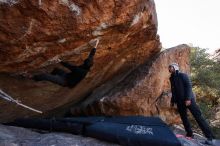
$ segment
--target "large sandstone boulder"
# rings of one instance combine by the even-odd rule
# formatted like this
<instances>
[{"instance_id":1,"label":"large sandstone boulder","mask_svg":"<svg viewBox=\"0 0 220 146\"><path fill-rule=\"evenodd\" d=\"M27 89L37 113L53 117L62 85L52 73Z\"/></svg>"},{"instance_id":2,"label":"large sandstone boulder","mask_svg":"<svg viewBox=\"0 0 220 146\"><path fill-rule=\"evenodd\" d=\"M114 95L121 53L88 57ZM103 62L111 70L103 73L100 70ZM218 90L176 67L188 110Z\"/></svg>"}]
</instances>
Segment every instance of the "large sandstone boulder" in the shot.
<instances>
[{"instance_id":1,"label":"large sandstone boulder","mask_svg":"<svg viewBox=\"0 0 220 146\"><path fill-rule=\"evenodd\" d=\"M157 19L154 2L155 1L141 0L132 1L128 0L107 0L109 1L99 0L90 1L82 0L80 1L71 0L0 0L0 88L10 95L26 104L43 111L46 116L53 111L57 114L60 109L64 109L86 97L96 88L103 85L107 81L111 80L117 76L124 76L139 65L148 60L160 51L160 42L157 33ZM94 39L101 39L95 56L94 65L89 73L74 89L64 88L48 82L35 82L31 80L22 78L18 78L18 74L26 72L33 74L43 72L49 72L55 67L60 66L53 61L59 58L77 65L81 64L94 44ZM1 100L0 101L0 122L7 121L20 117L37 115L37 114Z\"/></svg>"},{"instance_id":2,"label":"large sandstone boulder","mask_svg":"<svg viewBox=\"0 0 220 146\"><path fill-rule=\"evenodd\" d=\"M93 114L116 115L136 115L155 116L159 116L168 123L176 123L180 122L179 116L176 114L176 110L170 108L170 99L171 97L169 79L170 75L168 71L168 65L173 62L175 62L179 64L182 72L189 73L189 64L190 48L186 45L179 45L179 46L163 51L152 59L151 62L147 62L141 65L127 76L124 80L119 83L116 81L120 80L117 78L99 88L85 101L73 108L72 109L72 114L84 114L89 115ZM115 84L114 88L110 88L111 84Z\"/></svg>"},{"instance_id":3,"label":"large sandstone boulder","mask_svg":"<svg viewBox=\"0 0 220 146\"><path fill-rule=\"evenodd\" d=\"M128 61L135 63L134 58L141 57L138 59L144 60L149 56L159 51L158 47L159 43L157 39L157 18L154 3L153 1L143 0L132 1L126 0L122 0L116 1L112 0L106 1L102 0L88 1L84 0L80 1L72 0L52 0L48 1L42 0L0 0L0 25L1 31L0 40L1 44L0 63L0 72L9 72L28 71L40 68L48 65L54 59L59 58L77 63L81 63L89 49L88 44L93 42L95 38L99 38L101 42L96 58L96 63L95 70L97 71L111 63L113 65L117 59L118 67Z\"/></svg>"}]
</instances>

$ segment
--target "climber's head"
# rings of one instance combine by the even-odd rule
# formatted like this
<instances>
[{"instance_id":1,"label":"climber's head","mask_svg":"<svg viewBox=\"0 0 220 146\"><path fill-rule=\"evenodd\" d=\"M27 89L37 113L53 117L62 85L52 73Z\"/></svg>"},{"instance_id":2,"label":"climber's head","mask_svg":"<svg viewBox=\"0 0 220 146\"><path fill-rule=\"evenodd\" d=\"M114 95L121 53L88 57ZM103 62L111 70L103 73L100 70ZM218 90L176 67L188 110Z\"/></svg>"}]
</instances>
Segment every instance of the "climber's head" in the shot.
<instances>
[{"instance_id":1,"label":"climber's head","mask_svg":"<svg viewBox=\"0 0 220 146\"><path fill-rule=\"evenodd\" d=\"M174 72L179 71L179 65L176 63L172 63L168 66L170 67L168 68L170 73L176 73Z\"/></svg>"}]
</instances>

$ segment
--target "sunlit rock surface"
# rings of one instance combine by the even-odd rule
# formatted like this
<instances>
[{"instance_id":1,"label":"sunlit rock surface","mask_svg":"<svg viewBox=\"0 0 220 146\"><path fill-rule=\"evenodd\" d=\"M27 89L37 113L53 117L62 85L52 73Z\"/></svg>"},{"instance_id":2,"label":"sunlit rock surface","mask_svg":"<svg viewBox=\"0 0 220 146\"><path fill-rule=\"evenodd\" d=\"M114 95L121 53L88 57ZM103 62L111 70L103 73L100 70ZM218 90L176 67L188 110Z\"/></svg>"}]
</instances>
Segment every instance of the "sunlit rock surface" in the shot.
<instances>
[{"instance_id":1,"label":"sunlit rock surface","mask_svg":"<svg viewBox=\"0 0 220 146\"><path fill-rule=\"evenodd\" d=\"M189 73L190 69L189 59L190 53L190 47L186 45L180 45L173 48L168 49L163 51L152 59L152 60L141 65L127 76L124 80L117 84L118 78L107 83L98 89L94 91L92 95L80 105L78 105L72 109L72 114L84 114L89 115L93 114L116 115L140 115L155 116L159 116L168 123L179 123L180 119L175 109L170 109L170 100L171 96L169 79L170 75L168 71L168 65L174 62L178 63L182 72ZM109 86L115 83L115 86Z\"/></svg>"}]
</instances>

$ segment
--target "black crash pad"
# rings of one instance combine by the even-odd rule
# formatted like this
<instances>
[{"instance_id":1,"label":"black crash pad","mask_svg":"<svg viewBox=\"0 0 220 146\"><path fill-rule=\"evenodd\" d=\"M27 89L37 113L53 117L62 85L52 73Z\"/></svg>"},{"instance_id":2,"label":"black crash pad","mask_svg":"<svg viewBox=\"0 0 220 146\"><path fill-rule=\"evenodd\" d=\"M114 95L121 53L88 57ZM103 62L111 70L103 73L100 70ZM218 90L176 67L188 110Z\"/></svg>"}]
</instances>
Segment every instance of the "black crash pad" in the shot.
<instances>
[{"instance_id":1,"label":"black crash pad","mask_svg":"<svg viewBox=\"0 0 220 146\"><path fill-rule=\"evenodd\" d=\"M121 145L132 146L181 146L180 142L166 124L159 118L155 117L133 116L127 116L105 117L99 117L96 116L92 117L74 117L68 118L46 119L22 119L16 120L8 125L20 126L28 128L32 128L39 129L54 131L67 132L75 134L79 134L111 142L117 143Z\"/></svg>"}]
</instances>

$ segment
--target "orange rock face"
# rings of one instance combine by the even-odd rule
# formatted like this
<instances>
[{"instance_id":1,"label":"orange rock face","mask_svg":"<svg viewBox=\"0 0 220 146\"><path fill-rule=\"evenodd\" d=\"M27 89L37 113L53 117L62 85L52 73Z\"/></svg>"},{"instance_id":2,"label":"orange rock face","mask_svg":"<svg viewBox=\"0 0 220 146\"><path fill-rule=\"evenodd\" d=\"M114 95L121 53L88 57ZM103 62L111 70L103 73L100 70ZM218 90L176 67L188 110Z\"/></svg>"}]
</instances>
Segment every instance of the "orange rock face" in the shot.
<instances>
[{"instance_id":1,"label":"orange rock face","mask_svg":"<svg viewBox=\"0 0 220 146\"><path fill-rule=\"evenodd\" d=\"M91 1L85 0L7 0L0 0L0 88L9 94L26 104L41 110L46 114L53 110L69 106L88 96L93 90L104 85L108 81L119 76L124 76L139 65L148 60L160 51L160 42L157 33L157 20L154 2L146 0L117 0L93 0ZM10 75L25 72L33 73L44 72L48 72L57 65L53 61L59 58L77 65L81 64L94 44L95 38L100 40L94 60L94 64L91 70L84 80L79 83L75 88L69 89L65 88L46 82L35 82L31 80L18 78ZM9 121L19 117L32 116L36 114L1 100L0 101L0 121Z\"/></svg>"},{"instance_id":2,"label":"orange rock face","mask_svg":"<svg viewBox=\"0 0 220 146\"><path fill-rule=\"evenodd\" d=\"M179 64L182 72L189 73L189 65L190 47L185 45L181 45L176 47L166 50L162 52L154 58L151 62L147 62L136 69L127 76L124 80L102 95L99 95L102 90L108 89L108 85L104 88L100 89L93 93L97 95L91 95L92 98L99 96L99 99L94 100L88 100L82 103L80 107L72 109L72 113L74 114L81 113L88 114L121 115L138 115L155 116L159 116L168 123L176 123L181 122L175 110L170 108L170 99L172 95L170 91L170 86L169 79L170 75L168 71L168 65L174 62Z\"/></svg>"},{"instance_id":3,"label":"orange rock face","mask_svg":"<svg viewBox=\"0 0 220 146\"><path fill-rule=\"evenodd\" d=\"M111 62L113 63L117 57L121 59L116 61L119 63L123 58L127 61L132 61L140 55L146 59L149 56L159 51L159 41L156 36L157 32L157 20L154 3L152 1L144 0L134 0L136 1L122 0L117 1L111 0L107 1L101 0L96 0L90 1L84 0L80 1L76 0L32 0L28 1L24 0L5 0L0 2L0 28L1 32L0 37L1 46L0 51L0 72L16 72L31 71L43 67L48 66L53 59L59 58L77 63L79 63L86 57L86 53L90 49L89 44L93 43L94 39L99 38L101 41L96 59L99 67L102 68ZM135 55L128 56L133 52Z\"/></svg>"}]
</instances>

